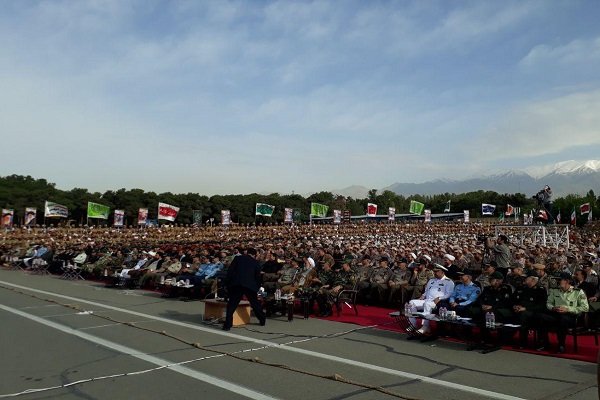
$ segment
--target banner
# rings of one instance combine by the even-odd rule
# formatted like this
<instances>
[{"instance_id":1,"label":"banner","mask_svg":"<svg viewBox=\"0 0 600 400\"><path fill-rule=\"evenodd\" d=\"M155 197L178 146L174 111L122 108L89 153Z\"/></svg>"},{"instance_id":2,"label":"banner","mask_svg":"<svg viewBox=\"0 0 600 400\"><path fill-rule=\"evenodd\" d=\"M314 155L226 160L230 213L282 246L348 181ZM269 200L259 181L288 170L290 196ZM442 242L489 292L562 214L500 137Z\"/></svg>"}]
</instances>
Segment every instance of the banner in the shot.
<instances>
[{"instance_id":1,"label":"banner","mask_svg":"<svg viewBox=\"0 0 600 400\"><path fill-rule=\"evenodd\" d=\"M514 211L514 207L509 204L507 204L506 213L505 211L505 216L509 216L513 215Z\"/></svg>"},{"instance_id":2,"label":"banner","mask_svg":"<svg viewBox=\"0 0 600 400\"><path fill-rule=\"evenodd\" d=\"M333 213L333 223L336 224L340 224L341 222L342 215L341 210L334 210Z\"/></svg>"},{"instance_id":3,"label":"banner","mask_svg":"<svg viewBox=\"0 0 600 400\"><path fill-rule=\"evenodd\" d=\"M449 213L451 208L451 200L449 200L446 205L443 212L445 213Z\"/></svg>"},{"instance_id":4,"label":"banner","mask_svg":"<svg viewBox=\"0 0 600 400\"><path fill-rule=\"evenodd\" d=\"M329 207L325 205L317 203L311 203L311 216L324 217L326 217L328 210Z\"/></svg>"},{"instance_id":5,"label":"banner","mask_svg":"<svg viewBox=\"0 0 600 400\"><path fill-rule=\"evenodd\" d=\"M426 209L425 211L424 209L425 222L430 223L431 221L431 211L430 209Z\"/></svg>"},{"instance_id":6,"label":"banner","mask_svg":"<svg viewBox=\"0 0 600 400\"><path fill-rule=\"evenodd\" d=\"M162 219L170 221L175 221L176 218L179 211L179 207L174 206L164 203L160 203L159 201L158 206L158 215L157 219Z\"/></svg>"},{"instance_id":7,"label":"banner","mask_svg":"<svg viewBox=\"0 0 600 400\"><path fill-rule=\"evenodd\" d=\"M371 217L375 217L377 214L377 205L373 203L368 203L367 206L367 216Z\"/></svg>"},{"instance_id":8,"label":"banner","mask_svg":"<svg viewBox=\"0 0 600 400\"><path fill-rule=\"evenodd\" d=\"M574 206L571 215L570 221L571 225L576 225L576 211Z\"/></svg>"},{"instance_id":9,"label":"banner","mask_svg":"<svg viewBox=\"0 0 600 400\"><path fill-rule=\"evenodd\" d=\"M203 215L201 210L193 210L193 224L197 226L200 226L202 223L202 219Z\"/></svg>"},{"instance_id":10,"label":"banner","mask_svg":"<svg viewBox=\"0 0 600 400\"><path fill-rule=\"evenodd\" d=\"M493 215L495 211L496 206L494 205L482 203L482 215Z\"/></svg>"},{"instance_id":11,"label":"banner","mask_svg":"<svg viewBox=\"0 0 600 400\"><path fill-rule=\"evenodd\" d=\"M125 214L124 210L115 210L114 213L114 226L118 227L122 227L124 224L124 214Z\"/></svg>"},{"instance_id":12,"label":"banner","mask_svg":"<svg viewBox=\"0 0 600 400\"><path fill-rule=\"evenodd\" d=\"M561 211L560 208L556 217L556 223L560 224L561 220Z\"/></svg>"},{"instance_id":13,"label":"banner","mask_svg":"<svg viewBox=\"0 0 600 400\"><path fill-rule=\"evenodd\" d=\"M285 208L284 211L284 222L287 223L292 223L293 221L293 209L291 208Z\"/></svg>"},{"instance_id":14,"label":"banner","mask_svg":"<svg viewBox=\"0 0 600 400\"><path fill-rule=\"evenodd\" d=\"M588 215L588 222L592 222L593 218L592 215L592 211L590 208L590 211Z\"/></svg>"},{"instance_id":15,"label":"banner","mask_svg":"<svg viewBox=\"0 0 600 400\"><path fill-rule=\"evenodd\" d=\"M411 200L410 204L410 208L409 212L414 214L421 215L423 212L424 208L424 204L420 202L412 200Z\"/></svg>"},{"instance_id":16,"label":"banner","mask_svg":"<svg viewBox=\"0 0 600 400\"><path fill-rule=\"evenodd\" d=\"M463 211L464 215L464 221L465 223L469 223L470 219L470 212L469 210L465 210Z\"/></svg>"},{"instance_id":17,"label":"banner","mask_svg":"<svg viewBox=\"0 0 600 400\"><path fill-rule=\"evenodd\" d=\"M230 210L222 210L221 213L221 221L222 225L229 225L231 222L231 217Z\"/></svg>"},{"instance_id":18,"label":"banner","mask_svg":"<svg viewBox=\"0 0 600 400\"><path fill-rule=\"evenodd\" d=\"M590 203L585 203L580 206L580 213L581 215L589 213L591 208L590 207Z\"/></svg>"},{"instance_id":19,"label":"banner","mask_svg":"<svg viewBox=\"0 0 600 400\"><path fill-rule=\"evenodd\" d=\"M90 202L88 202L87 211L87 218L91 218L108 219L110 211L110 207L101 204Z\"/></svg>"},{"instance_id":20,"label":"banner","mask_svg":"<svg viewBox=\"0 0 600 400\"><path fill-rule=\"evenodd\" d=\"M25 210L24 225L27 226L35 225L36 224L37 214L37 210L36 208L27 207Z\"/></svg>"},{"instance_id":21,"label":"banner","mask_svg":"<svg viewBox=\"0 0 600 400\"><path fill-rule=\"evenodd\" d=\"M393 221L395 220L395 216L396 210L394 207L389 207L388 212L388 219L389 221Z\"/></svg>"},{"instance_id":22,"label":"banner","mask_svg":"<svg viewBox=\"0 0 600 400\"><path fill-rule=\"evenodd\" d=\"M255 211L255 215L265 216L270 217L272 216L275 208L275 206L270 205L262 203L256 203Z\"/></svg>"},{"instance_id":23,"label":"banner","mask_svg":"<svg viewBox=\"0 0 600 400\"><path fill-rule=\"evenodd\" d=\"M138 225L146 225L146 224L148 217L148 209L146 208L139 208L138 213Z\"/></svg>"},{"instance_id":24,"label":"banner","mask_svg":"<svg viewBox=\"0 0 600 400\"><path fill-rule=\"evenodd\" d=\"M14 210L12 209L2 209L1 224L2 227L11 227L13 224L14 214Z\"/></svg>"},{"instance_id":25,"label":"banner","mask_svg":"<svg viewBox=\"0 0 600 400\"><path fill-rule=\"evenodd\" d=\"M44 215L46 218L51 217L62 217L67 218L68 216L68 209L67 207L60 204L48 201L46 201L45 204L45 211Z\"/></svg>"}]
</instances>

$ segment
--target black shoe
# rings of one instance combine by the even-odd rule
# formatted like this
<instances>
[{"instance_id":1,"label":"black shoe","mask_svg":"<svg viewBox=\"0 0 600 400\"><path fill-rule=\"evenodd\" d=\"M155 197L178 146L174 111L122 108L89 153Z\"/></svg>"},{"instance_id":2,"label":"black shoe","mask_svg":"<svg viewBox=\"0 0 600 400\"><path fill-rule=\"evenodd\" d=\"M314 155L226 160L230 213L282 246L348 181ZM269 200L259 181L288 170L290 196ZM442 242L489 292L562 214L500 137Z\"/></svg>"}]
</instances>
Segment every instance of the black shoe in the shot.
<instances>
[{"instance_id":1,"label":"black shoe","mask_svg":"<svg viewBox=\"0 0 600 400\"><path fill-rule=\"evenodd\" d=\"M266 324L266 318L259 320L260 327L261 326L265 326Z\"/></svg>"},{"instance_id":2,"label":"black shoe","mask_svg":"<svg viewBox=\"0 0 600 400\"><path fill-rule=\"evenodd\" d=\"M223 325L222 330L226 331L230 331L231 327L229 326Z\"/></svg>"},{"instance_id":3,"label":"black shoe","mask_svg":"<svg viewBox=\"0 0 600 400\"><path fill-rule=\"evenodd\" d=\"M557 353L560 354L564 354L565 352L565 346L559 346L558 349Z\"/></svg>"}]
</instances>

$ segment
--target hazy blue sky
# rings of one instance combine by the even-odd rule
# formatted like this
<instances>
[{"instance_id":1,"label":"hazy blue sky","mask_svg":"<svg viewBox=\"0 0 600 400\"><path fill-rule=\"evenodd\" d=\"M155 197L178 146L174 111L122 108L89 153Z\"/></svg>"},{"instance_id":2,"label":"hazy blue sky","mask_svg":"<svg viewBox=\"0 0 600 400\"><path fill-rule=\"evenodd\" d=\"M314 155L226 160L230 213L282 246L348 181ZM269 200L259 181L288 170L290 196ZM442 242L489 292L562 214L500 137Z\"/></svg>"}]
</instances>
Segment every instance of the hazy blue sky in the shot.
<instances>
[{"instance_id":1,"label":"hazy blue sky","mask_svg":"<svg viewBox=\"0 0 600 400\"><path fill-rule=\"evenodd\" d=\"M3 1L0 10L0 175L27 174L55 182L61 188L83 187L100 191L124 187L158 191L214 193L281 192L311 193L355 184L378 188L397 182L417 182L437 178L463 178L490 170L519 168L572 159L600 158L600 1L318 1L314 2L270 1L18 1Z\"/></svg>"}]
</instances>

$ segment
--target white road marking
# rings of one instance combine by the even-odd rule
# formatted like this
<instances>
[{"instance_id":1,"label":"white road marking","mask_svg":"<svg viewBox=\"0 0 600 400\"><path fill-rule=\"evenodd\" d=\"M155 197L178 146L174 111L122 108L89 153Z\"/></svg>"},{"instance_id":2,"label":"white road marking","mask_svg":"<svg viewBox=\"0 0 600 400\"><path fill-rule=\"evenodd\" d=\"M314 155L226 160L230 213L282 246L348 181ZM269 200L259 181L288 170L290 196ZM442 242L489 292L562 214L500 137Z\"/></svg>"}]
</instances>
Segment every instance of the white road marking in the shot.
<instances>
[{"instance_id":1,"label":"white road marking","mask_svg":"<svg viewBox=\"0 0 600 400\"><path fill-rule=\"evenodd\" d=\"M107 348L142 360L155 365L160 366L168 365L168 369L193 378L252 399L271 400L276 400L276 398L227 381L200 372L180 365L169 365L173 362L144 353L140 353L138 350L82 332L77 330L10 307L0 304L0 309L20 316L33 321L93 343L98 344Z\"/></svg>"},{"instance_id":2,"label":"white road marking","mask_svg":"<svg viewBox=\"0 0 600 400\"><path fill-rule=\"evenodd\" d=\"M208 333L263 345L326 360L337 362L348 365L413 380L478 395L483 397L501 400L525 400L522 398L518 397L460 384L398 370L393 369L314 351L297 348L286 345L227 332L188 323L151 315L107 305L96 302L31 288L8 282L0 281L1 284L37 293L43 294L100 307L127 314L180 326Z\"/></svg>"}]
</instances>

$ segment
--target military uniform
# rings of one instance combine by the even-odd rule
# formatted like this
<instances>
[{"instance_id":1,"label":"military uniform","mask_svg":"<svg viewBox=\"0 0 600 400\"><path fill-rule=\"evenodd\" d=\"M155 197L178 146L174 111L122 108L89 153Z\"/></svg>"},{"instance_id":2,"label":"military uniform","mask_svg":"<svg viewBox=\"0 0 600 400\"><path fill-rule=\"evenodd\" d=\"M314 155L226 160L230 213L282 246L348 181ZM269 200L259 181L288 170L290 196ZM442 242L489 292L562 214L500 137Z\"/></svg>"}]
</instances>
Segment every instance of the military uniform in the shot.
<instances>
[{"instance_id":1,"label":"military uniform","mask_svg":"<svg viewBox=\"0 0 600 400\"><path fill-rule=\"evenodd\" d=\"M426 268L422 270L417 272L417 275L413 273L409 281L409 286L408 284L407 290L412 290L412 299L416 299L420 298L428 281L434 278L433 271Z\"/></svg>"},{"instance_id":2,"label":"military uniform","mask_svg":"<svg viewBox=\"0 0 600 400\"><path fill-rule=\"evenodd\" d=\"M497 288L490 286L484 288L480 298L480 304L493 307L491 311L495 314L497 321L505 319L511 315L511 303L512 291L510 287L506 285L502 285Z\"/></svg>"},{"instance_id":3,"label":"military uniform","mask_svg":"<svg viewBox=\"0 0 600 400\"><path fill-rule=\"evenodd\" d=\"M296 274L299 270L299 268L297 268L291 265L286 264L280 271L280 276L277 282L277 287L280 288L291 284Z\"/></svg>"},{"instance_id":4,"label":"military uniform","mask_svg":"<svg viewBox=\"0 0 600 400\"><path fill-rule=\"evenodd\" d=\"M514 289L518 289L522 288L525 284L525 282L526 276L522 275L520 275L510 274L506 276L505 280L507 284L511 285Z\"/></svg>"},{"instance_id":5,"label":"military uniform","mask_svg":"<svg viewBox=\"0 0 600 400\"><path fill-rule=\"evenodd\" d=\"M473 304L477 300L481 293L481 289L477 285L472 282L468 284L460 283L456 285L452 294L448 300L448 304L451 310L456 312L459 316L467 316L471 314L469 310ZM455 303L457 304L454 308L449 304Z\"/></svg>"},{"instance_id":6,"label":"military uniform","mask_svg":"<svg viewBox=\"0 0 600 400\"><path fill-rule=\"evenodd\" d=\"M373 301L380 303L385 299L387 299L386 295L388 290L388 282L391 275L391 270L387 267L381 267L381 266L374 269L371 275L370 280L370 288L369 298Z\"/></svg>"},{"instance_id":7,"label":"military uniform","mask_svg":"<svg viewBox=\"0 0 600 400\"><path fill-rule=\"evenodd\" d=\"M331 297L336 278L336 273L330 269L322 269L316 273L316 278L321 282L314 282L312 285L315 289L313 297L317 302L321 316L327 316L331 315Z\"/></svg>"},{"instance_id":8,"label":"military uniform","mask_svg":"<svg viewBox=\"0 0 600 400\"><path fill-rule=\"evenodd\" d=\"M408 296L412 293L408 289L408 284L410 279L412 275L412 272L406 268L393 268L389 279L388 284L390 291L388 301L391 304L397 297L399 292L401 299L400 301L402 305L405 304L409 297Z\"/></svg>"},{"instance_id":9,"label":"military uniform","mask_svg":"<svg viewBox=\"0 0 600 400\"><path fill-rule=\"evenodd\" d=\"M558 288L558 285L557 278L546 273L544 276L540 277L538 281L538 285L541 286L546 289L548 293L550 289L554 289Z\"/></svg>"},{"instance_id":10,"label":"military uniform","mask_svg":"<svg viewBox=\"0 0 600 400\"><path fill-rule=\"evenodd\" d=\"M410 306L418 311L422 310L424 314L432 314L432 312L436 307L435 299L439 299L440 301L448 299L452 294L454 290L454 282L444 275L441 279L433 278L428 281L426 285L422 297L424 299L414 299L410 301ZM423 321L423 329L428 332L429 326L429 321L425 318ZM412 326L416 325L416 319L410 318Z\"/></svg>"},{"instance_id":11,"label":"military uniform","mask_svg":"<svg viewBox=\"0 0 600 400\"><path fill-rule=\"evenodd\" d=\"M575 326L577 316L589 310L588 302L584 292L582 290L571 287L567 290L557 289L551 289L548 295L546 305L547 311L539 315L540 331L539 337L543 340L543 347L547 347L549 342L548 339L548 330L552 328L556 329L559 347L559 351L564 351L567 329L571 327ZM568 311L563 313L554 311L554 307L566 307Z\"/></svg>"},{"instance_id":12,"label":"military uniform","mask_svg":"<svg viewBox=\"0 0 600 400\"><path fill-rule=\"evenodd\" d=\"M522 311L515 311L513 307L513 321L521 326L519 330L520 346L526 348L529 330L529 329L534 326L538 314L544 311L546 307L547 293L543 287L537 285L533 287L526 286L516 289L512 297L512 307L519 306L526 308Z\"/></svg>"}]
</instances>

